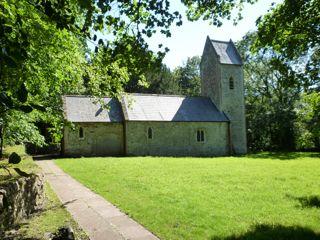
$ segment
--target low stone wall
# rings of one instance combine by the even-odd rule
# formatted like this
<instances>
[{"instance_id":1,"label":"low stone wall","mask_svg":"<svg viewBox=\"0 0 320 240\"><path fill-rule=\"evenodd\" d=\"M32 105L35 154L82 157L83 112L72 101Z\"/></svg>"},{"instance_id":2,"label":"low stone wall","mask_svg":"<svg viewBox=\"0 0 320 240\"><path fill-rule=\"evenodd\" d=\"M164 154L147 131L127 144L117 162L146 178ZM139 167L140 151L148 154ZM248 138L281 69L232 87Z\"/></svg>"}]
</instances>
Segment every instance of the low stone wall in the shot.
<instances>
[{"instance_id":1,"label":"low stone wall","mask_svg":"<svg viewBox=\"0 0 320 240\"><path fill-rule=\"evenodd\" d=\"M19 178L19 179L0 185L0 229L5 228L17 222L22 219L27 217L31 214L41 209L43 205L45 197L44 196L44 178L42 174L33 174L28 176Z\"/></svg>"}]
</instances>

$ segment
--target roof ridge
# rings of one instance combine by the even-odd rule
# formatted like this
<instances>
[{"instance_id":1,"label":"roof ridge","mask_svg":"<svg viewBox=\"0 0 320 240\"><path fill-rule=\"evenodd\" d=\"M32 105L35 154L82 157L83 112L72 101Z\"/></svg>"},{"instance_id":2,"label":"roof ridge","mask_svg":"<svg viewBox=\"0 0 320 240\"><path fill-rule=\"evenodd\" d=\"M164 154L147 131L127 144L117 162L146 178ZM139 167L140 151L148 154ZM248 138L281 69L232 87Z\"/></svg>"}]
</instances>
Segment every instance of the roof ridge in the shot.
<instances>
[{"instance_id":1,"label":"roof ridge","mask_svg":"<svg viewBox=\"0 0 320 240\"><path fill-rule=\"evenodd\" d=\"M128 93L121 96L121 99L127 95L142 96L150 96L167 97L173 97L190 98L209 98L206 96L195 96L179 95L161 94L157 94L139 93ZM64 99L66 97L85 98L93 98L96 96L80 95L63 95ZM114 97L100 97L102 98L113 99L117 99ZM98 96L97 98L99 98Z\"/></svg>"},{"instance_id":2,"label":"roof ridge","mask_svg":"<svg viewBox=\"0 0 320 240\"><path fill-rule=\"evenodd\" d=\"M101 97L86 95L63 95L63 97L70 97L85 98L103 98L114 99L114 97L107 97L109 96Z\"/></svg>"},{"instance_id":3,"label":"roof ridge","mask_svg":"<svg viewBox=\"0 0 320 240\"><path fill-rule=\"evenodd\" d=\"M155 96L170 97L189 97L185 95L176 95L164 94L160 94L144 93L127 93L127 95L143 96Z\"/></svg>"},{"instance_id":4,"label":"roof ridge","mask_svg":"<svg viewBox=\"0 0 320 240\"><path fill-rule=\"evenodd\" d=\"M224 41L220 40L210 39L212 42L225 43L230 43L230 41ZM231 40L231 39L230 38L230 40Z\"/></svg>"}]
</instances>

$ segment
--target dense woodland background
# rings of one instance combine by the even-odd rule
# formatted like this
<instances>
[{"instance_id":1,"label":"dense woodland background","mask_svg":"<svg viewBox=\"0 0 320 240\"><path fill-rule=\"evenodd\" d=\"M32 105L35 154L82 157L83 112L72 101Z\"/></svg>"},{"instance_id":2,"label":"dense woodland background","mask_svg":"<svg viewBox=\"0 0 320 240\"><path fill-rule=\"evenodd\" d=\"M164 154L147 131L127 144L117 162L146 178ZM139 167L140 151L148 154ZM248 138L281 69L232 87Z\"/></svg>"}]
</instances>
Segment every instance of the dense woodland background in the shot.
<instances>
[{"instance_id":1,"label":"dense woodland background","mask_svg":"<svg viewBox=\"0 0 320 240\"><path fill-rule=\"evenodd\" d=\"M159 52L150 51L145 39L151 37L156 31L171 37L170 28L171 24L182 25L181 13L169 8L170 0L136 0L132 1L118 0L5 0L0 2L0 144L32 143L39 146L53 142L60 142L64 123L62 112L62 94L84 94L99 97L106 96L119 97L124 91L169 94L200 95L199 56L190 56L183 65L172 70L161 63L168 49L159 42ZM248 146L251 151L270 150L320 150L320 0L284 0L281 4L273 6L266 15L257 20L257 31L248 33L236 44L244 62ZM220 26L222 19L230 19L232 10L236 9L240 14L234 19L235 23L241 19L242 2L255 3L255 0L200 1L190 0L180 0L189 9L185 13L190 21L201 19L209 21L214 25ZM98 39L96 32L105 32L106 39ZM89 41L96 46L93 52L87 47Z\"/></svg>"}]
</instances>

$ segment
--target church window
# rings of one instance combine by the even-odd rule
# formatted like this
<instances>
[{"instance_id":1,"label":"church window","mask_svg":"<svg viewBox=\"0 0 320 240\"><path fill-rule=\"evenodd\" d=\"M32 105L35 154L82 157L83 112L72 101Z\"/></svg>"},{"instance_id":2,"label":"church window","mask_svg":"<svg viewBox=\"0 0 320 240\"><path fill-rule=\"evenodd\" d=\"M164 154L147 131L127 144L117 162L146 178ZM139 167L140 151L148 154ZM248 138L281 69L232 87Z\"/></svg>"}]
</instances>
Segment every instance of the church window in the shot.
<instances>
[{"instance_id":1,"label":"church window","mask_svg":"<svg viewBox=\"0 0 320 240\"><path fill-rule=\"evenodd\" d=\"M84 131L82 127L80 127L79 130L79 138L82 139L84 138Z\"/></svg>"},{"instance_id":2,"label":"church window","mask_svg":"<svg viewBox=\"0 0 320 240\"><path fill-rule=\"evenodd\" d=\"M233 77L230 77L229 80L229 89L234 89L234 81Z\"/></svg>"},{"instance_id":3,"label":"church window","mask_svg":"<svg viewBox=\"0 0 320 240\"><path fill-rule=\"evenodd\" d=\"M197 142L204 142L205 138L205 135L204 130L197 130Z\"/></svg>"},{"instance_id":4,"label":"church window","mask_svg":"<svg viewBox=\"0 0 320 240\"><path fill-rule=\"evenodd\" d=\"M152 128L149 127L148 130L148 139L152 139L153 137L153 132Z\"/></svg>"}]
</instances>

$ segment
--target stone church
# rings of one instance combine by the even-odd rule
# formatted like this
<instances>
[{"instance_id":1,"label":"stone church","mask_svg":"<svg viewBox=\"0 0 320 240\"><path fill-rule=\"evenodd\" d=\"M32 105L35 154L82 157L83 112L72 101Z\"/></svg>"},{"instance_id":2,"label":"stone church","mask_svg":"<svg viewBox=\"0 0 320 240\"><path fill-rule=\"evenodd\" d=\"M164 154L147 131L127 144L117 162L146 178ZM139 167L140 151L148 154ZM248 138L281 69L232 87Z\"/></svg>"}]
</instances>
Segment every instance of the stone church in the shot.
<instances>
[{"instance_id":1,"label":"stone church","mask_svg":"<svg viewBox=\"0 0 320 240\"><path fill-rule=\"evenodd\" d=\"M212 40L207 37L200 65L201 77L201 96L197 97L166 95L142 94L126 94L119 100L104 97L100 102L96 102L92 98L84 96L63 96L65 120L74 124L65 126L62 146L64 156L119 156L123 155L136 156L150 155L165 156L218 156L236 154L242 154L247 152L246 139L243 71L241 58L235 46L231 40L229 42ZM101 103L106 107L102 107Z\"/></svg>"}]
</instances>

